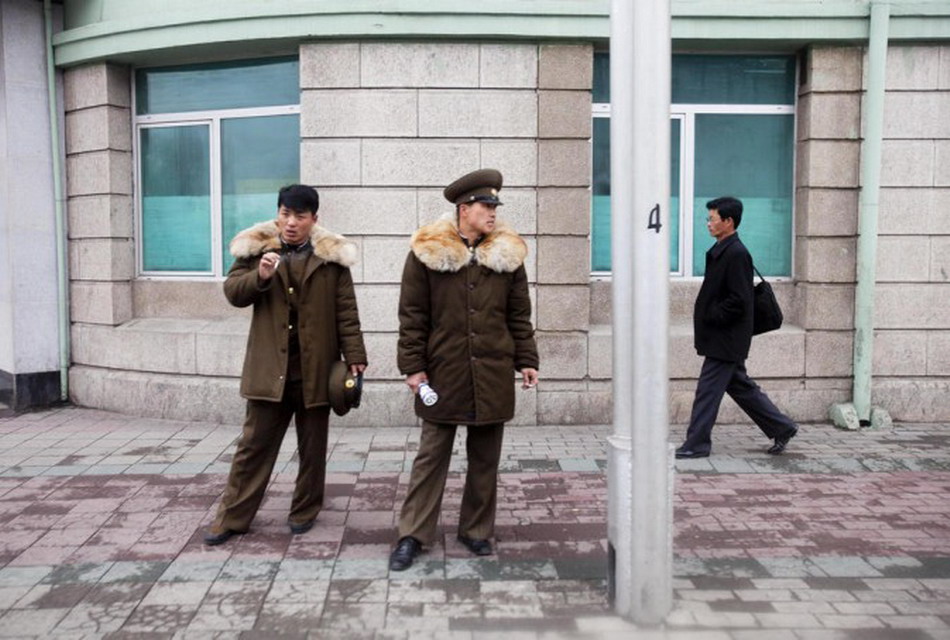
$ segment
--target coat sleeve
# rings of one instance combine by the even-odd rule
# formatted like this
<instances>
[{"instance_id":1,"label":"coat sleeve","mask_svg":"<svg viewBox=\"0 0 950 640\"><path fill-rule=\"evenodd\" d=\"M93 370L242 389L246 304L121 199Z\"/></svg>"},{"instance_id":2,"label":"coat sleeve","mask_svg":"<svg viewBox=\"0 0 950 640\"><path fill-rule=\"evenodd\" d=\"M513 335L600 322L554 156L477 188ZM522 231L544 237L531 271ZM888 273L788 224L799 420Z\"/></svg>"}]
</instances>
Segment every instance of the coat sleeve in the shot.
<instances>
[{"instance_id":1,"label":"coat sleeve","mask_svg":"<svg viewBox=\"0 0 950 640\"><path fill-rule=\"evenodd\" d=\"M337 333L342 354L347 364L367 364L367 357L360 323L357 303L351 273L348 268L342 267L338 278L336 292L336 311Z\"/></svg>"},{"instance_id":2,"label":"coat sleeve","mask_svg":"<svg viewBox=\"0 0 950 640\"><path fill-rule=\"evenodd\" d=\"M238 258L231 267L224 283L224 293L229 302L236 307L246 307L255 303L263 293L270 289L274 277L261 283L257 273L260 256L249 258Z\"/></svg>"},{"instance_id":3,"label":"coat sleeve","mask_svg":"<svg viewBox=\"0 0 950 640\"><path fill-rule=\"evenodd\" d=\"M531 303L528 288L526 272L523 264L513 274L508 294L507 309L507 322L509 331L514 340L515 346L515 355L514 362L516 370L539 367L539 358L531 318Z\"/></svg>"},{"instance_id":4,"label":"coat sleeve","mask_svg":"<svg viewBox=\"0 0 950 640\"><path fill-rule=\"evenodd\" d=\"M429 338L431 319L429 283L425 266L410 252L405 262L401 285L398 315L399 319L399 331L397 363L399 369L405 376L427 370L427 346Z\"/></svg>"},{"instance_id":5,"label":"coat sleeve","mask_svg":"<svg viewBox=\"0 0 950 640\"><path fill-rule=\"evenodd\" d=\"M751 256L747 253L742 253L734 256L726 263L723 281L723 293L710 308L707 319L710 324L720 327L727 327L739 323L747 314L751 314L753 303L752 268Z\"/></svg>"}]
</instances>

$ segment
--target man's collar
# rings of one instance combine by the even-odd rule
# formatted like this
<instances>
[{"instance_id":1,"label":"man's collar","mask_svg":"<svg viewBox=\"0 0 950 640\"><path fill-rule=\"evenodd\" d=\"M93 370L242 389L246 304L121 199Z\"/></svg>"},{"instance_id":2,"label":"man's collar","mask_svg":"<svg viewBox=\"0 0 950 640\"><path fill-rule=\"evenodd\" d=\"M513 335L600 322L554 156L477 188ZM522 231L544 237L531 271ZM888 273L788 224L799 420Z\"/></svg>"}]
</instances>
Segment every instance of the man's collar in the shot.
<instances>
[{"instance_id":1,"label":"man's collar","mask_svg":"<svg viewBox=\"0 0 950 640\"><path fill-rule=\"evenodd\" d=\"M281 254L289 254L306 252L312 250L312 245L309 239L306 241L298 245L292 245L280 238L281 248Z\"/></svg>"},{"instance_id":2,"label":"man's collar","mask_svg":"<svg viewBox=\"0 0 950 640\"><path fill-rule=\"evenodd\" d=\"M472 243L469 238L463 234L459 228L458 233L459 237L462 239L466 246L471 248L476 247L484 240L485 236L481 235Z\"/></svg>"},{"instance_id":3,"label":"man's collar","mask_svg":"<svg viewBox=\"0 0 950 640\"><path fill-rule=\"evenodd\" d=\"M715 259L721 256L727 247L737 241L738 241L738 232L736 232L714 244L708 251L711 257Z\"/></svg>"}]
</instances>

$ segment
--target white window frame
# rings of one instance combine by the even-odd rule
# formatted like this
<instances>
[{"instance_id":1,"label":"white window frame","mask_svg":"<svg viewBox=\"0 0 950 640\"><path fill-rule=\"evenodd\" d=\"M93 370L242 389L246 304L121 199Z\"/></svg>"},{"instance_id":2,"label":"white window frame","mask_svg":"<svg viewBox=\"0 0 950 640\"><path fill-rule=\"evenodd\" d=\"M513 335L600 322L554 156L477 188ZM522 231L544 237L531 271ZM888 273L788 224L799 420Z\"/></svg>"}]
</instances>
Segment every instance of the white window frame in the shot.
<instances>
[{"instance_id":1,"label":"white window frame","mask_svg":"<svg viewBox=\"0 0 950 640\"><path fill-rule=\"evenodd\" d=\"M793 132L793 187L791 196L792 204L791 273L787 276L769 276L769 281L792 281L795 271L795 214L796 180L797 130L796 105L717 104L682 104L676 103L671 105L670 120L682 119L680 143L680 213L679 241L680 259L679 270L669 272L671 278L698 281L702 276L686 275L692 273L694 201L695 156L695 120L697 115L708 114L752 115L757 114L780 115L792 115L794 119ZM592 118L610 118L611 111L609 103L592 103ZM591 270L592 280L610 280L613 271Z\"/></svg>"},{"instance_id":2,"label":"white window frame","mask_svg":"<svg viewBox=\"0 0 950 640\"><path fill-rule=\"evenodd\" d=\"M224 241L221 236L223 217L221 198L222 179L221 174L221 120L231 119L300 114L300 104L290 105L196 111L187 112L135 115L133 121L134 198L135 224L136 272L140 279L167 280L223 280L225 275L222 254ZM142 222L141 160L139 150L141 131L146 128L205 125L209 126L210 163L210 201L212 262L210 271L177 271L145 270L144 265ZM133 114L137 111L133 98ZM132 97L137 93L133 85Z\"/></svg>"}]
</instances>

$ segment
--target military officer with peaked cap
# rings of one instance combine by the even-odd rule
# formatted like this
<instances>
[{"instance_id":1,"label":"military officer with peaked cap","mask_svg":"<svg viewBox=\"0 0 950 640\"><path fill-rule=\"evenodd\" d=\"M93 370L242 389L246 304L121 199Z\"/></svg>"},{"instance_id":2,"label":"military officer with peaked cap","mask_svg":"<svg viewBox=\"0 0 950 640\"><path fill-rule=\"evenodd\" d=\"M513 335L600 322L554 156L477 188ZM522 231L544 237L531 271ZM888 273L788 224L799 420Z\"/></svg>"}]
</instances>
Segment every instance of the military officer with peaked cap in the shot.
<instances>
[{"instance_id":1,"label":"military officer with peaked cap","mask_svg":"<svg viewBox=\"0 0 950 640\"><path fill-rule=\"evenodd\" d=\"M497 477L504 423L513 417L515 406L514 371L521 371L523 389L533 388L538 382L538 354L530 318L531 309L524 263L528 250L522 237L496 221L496 214L503 177L496 169L483 169L463 176L444 189L444 197L455 206L455 211L417 230L412 237L402 279L399 312L398 366L415 395L415 413L423 420L419 450L413 464L407 496L400 512L398 542L390 557L390 569L400 571L409 567L424 545L433 544L457 426L466 425L467 471L457 534L458 540L475 555L491 555L496 506ZM417 393L424 381L439 395L436 403L427 407Z\"/></svg>"}]
</instances>

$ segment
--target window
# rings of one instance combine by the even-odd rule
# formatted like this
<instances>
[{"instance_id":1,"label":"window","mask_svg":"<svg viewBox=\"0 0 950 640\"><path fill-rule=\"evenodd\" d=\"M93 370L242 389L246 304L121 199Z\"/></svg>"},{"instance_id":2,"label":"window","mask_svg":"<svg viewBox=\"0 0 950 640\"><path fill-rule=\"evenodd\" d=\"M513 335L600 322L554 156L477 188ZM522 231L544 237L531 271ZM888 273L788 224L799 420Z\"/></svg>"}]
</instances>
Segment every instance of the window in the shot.
<instances>
[{"instance_id":1,"label":"window","mask_svg":"<svg viewBox=\"0 0 950 640\"><path fill-rule=\"evenodd\" d=\"M141 274L172 276L223 276L232 263L227 244L241 229L274 216L278 188L299 180L299 80L297 59L278 58L265 60L137 70L135 78L137 155L138 267Z\"/></svg>"},{"instance_id":2,"label":"window","mask_svg":"<svg viewBox=\"0 0 950 640\"><path fill-rule=\"evenodd\" d=\"M744 214L739 232L763 275L790 276L792 267L792 223L795 73L794 56L674 55L672 71L671 139L670 272L679 276L703 276L706 251L713 243L705 227L705 202L721 195L733 195L743 200ZM609 59L606 53L596 53L594 62L593 119L592 270L598 272L610 271Z\"/></svg>"}]
</instances>

